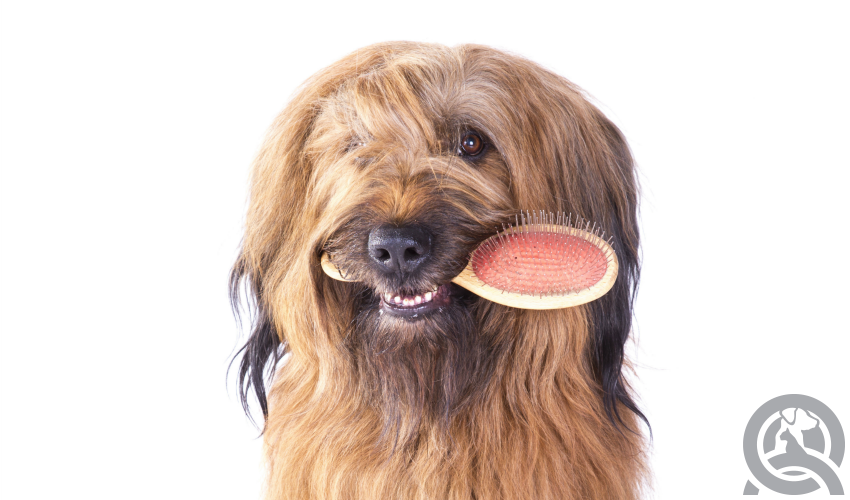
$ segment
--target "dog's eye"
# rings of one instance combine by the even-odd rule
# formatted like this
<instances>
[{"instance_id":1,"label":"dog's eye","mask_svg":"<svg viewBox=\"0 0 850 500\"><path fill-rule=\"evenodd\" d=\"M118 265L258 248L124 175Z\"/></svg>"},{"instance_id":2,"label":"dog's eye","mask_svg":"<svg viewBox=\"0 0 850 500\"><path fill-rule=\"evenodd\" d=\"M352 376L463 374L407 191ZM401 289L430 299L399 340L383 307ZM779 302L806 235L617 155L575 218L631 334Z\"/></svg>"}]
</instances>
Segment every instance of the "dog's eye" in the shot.
<instances>
[{"instance_id":1,"label":"dog's eye","mask_svg":"<svg viewBox=\"0 0 850 500\"><path fill-rule=\"evenodd\" d=\"M365 141L358 139L356 139L349 142L346 148L346 152L351 152L355 150L364 146L365 146Z\"/></svg>"},{"instance_id":2,"label":"dog's eye","mask_svg":"<svg viewBox=\"0 0 850 500\"><path fill-rule=\"evenodd\" d=\"M473 157L480 155L484 151L485 144L481 137L477 133L471 132L466 132L462 138L459 150L459 155Z\"/></svg>"}]
</instances>

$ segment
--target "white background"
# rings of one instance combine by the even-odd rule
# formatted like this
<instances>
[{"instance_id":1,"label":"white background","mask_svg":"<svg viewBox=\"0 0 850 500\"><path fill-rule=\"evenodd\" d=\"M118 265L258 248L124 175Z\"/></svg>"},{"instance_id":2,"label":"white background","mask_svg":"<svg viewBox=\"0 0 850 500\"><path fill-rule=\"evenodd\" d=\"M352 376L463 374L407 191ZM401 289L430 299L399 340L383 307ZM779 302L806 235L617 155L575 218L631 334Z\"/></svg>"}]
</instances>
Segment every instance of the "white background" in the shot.
<instances>
[{"instance_id":1,"label":"white background","mask_svg":"<svg viewBox=\"0 0 850 500\"><path fill-rule=\"evenodd\" d=\"M742 454L742 434L749 417L764 401L785 393L807 393L830 406L850 433L850 400L847 387L848 307L848 149L850 18L846 2L656 4L428 2L414 4L357 2L312 6L203 2L3 2L0 16L2 104L0 108L2 235L0 318L0 430L0 495L5 499L48 498L258 498L261 484L260 443L225 378L228 359L238 342L227 299L227 276L238 249L246 204L248 168L265 130L302 80L351 51L374 42L400 39L446 43L483 43L522 54L562 74L587 90L626 134L641 169L644 269L637 309L637 362L642 405L654 427L655 499L739 497L749 476ZM850 491L849 457L839 475Z\"/></svg>"}]
</instances>

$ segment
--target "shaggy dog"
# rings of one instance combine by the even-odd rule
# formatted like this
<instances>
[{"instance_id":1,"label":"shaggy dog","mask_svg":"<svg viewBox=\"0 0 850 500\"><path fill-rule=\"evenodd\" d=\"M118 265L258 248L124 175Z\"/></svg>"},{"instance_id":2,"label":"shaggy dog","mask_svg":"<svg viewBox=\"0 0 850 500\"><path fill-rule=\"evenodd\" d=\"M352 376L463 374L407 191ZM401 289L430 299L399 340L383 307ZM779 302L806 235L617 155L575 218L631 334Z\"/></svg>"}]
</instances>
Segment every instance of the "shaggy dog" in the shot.
<instances>
[{"instance_id":1,"label":"shaggy dog","mask_svg":"<svg viewBox=\"0 0 850 500\"><path fill-rule=\"evenodd\" d=\"M268 499L632 499L639 496L647 480L646 443L640 429L642 419L623 374L625 343L630 334L633 299L639 276L636 180L630 151L619 130L570 82L525 59L482 46L385 43L358 50L307 80L275 121L253 167L249 207L242 249L230 281L235 305L246 289L255 303L252 332L237 361L243 406L253 392L265 416L264 441L268 472ZM612 237L621 268L614 288L598 300L572 308L540 311L510 308L482 299L449 282L465 267L471 251L522 210L568 211L599 223ZM359 281L337 282L324 274L319 263L323 251ZM394 296L424 297L429 290L433 299L412 309L395 304ZM268 395L265 381L273 374Z\"/></svg>"}]
</instances>

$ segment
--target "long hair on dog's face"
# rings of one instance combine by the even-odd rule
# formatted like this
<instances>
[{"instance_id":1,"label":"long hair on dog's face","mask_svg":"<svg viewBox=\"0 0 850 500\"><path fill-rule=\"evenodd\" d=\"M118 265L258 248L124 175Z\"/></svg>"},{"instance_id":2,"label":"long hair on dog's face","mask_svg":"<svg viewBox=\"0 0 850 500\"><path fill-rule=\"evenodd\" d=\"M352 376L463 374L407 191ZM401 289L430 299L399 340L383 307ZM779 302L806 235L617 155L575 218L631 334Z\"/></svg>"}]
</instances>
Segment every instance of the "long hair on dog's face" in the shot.
<instances>
[{"instance_id":1,"label":"long hair on dog's face","mask_svg":"<svg viewBox=\"0 0 850 500\"><path fill-rule=\"evenodd\" d=\"M632 303L639 276L636 181L631 154L619 130L570 82L525 59L485 47L390 43L360 49L306 81L273 125L253 168L250 202L242 251L230 278L234 305L245 283L255 305L252 335L239 353L240 394L245 408L253 391L266 418L265 439L270 468L269 497L417 496L436 498L547 497L634 498L644 476L643 445L636 418L644 419L633 400L623 374L624 346L631 329ZM470 252L522 210L566 211L596 222L611 235L621 268L613 289L596 301L574 308L540 311L513 309L483 299L449 283L466 265ZM423 295L439 289L423 314L410 315L394 305L394 297ZM319 260L324 251L356 282L335 281L324 274ZM265 389L268 371L276 372L271 390ZM398 256L384 250L402 240Z\"/></svg>"}]
</instances>

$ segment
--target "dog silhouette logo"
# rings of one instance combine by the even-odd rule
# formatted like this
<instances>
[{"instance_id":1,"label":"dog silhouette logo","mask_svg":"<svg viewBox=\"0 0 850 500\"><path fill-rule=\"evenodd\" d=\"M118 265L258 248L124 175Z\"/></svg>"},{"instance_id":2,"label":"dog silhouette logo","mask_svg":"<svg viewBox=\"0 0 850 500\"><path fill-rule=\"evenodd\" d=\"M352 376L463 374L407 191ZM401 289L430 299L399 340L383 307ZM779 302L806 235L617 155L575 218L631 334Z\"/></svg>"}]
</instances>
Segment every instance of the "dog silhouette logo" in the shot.
<instances>
[{"instance_id":1,"label":"dog silhouette logo","mask_svg":"<svg viewBox=\"0 0 850 500\"><path fill-rule=\"evenodd\" d=\"M844 490L837 473L843 459L845 448L843 428L834 413L821 401L805 395L789 394L774 398L762 405L750 418L745 431L743 441L744 456L753 478L762 486L781 494L798 495L810 493L824 485L831 495L844 495ZM757 495L760 488L748 480L744 489L744 495Z\"/></svg>"}]
</instances>

